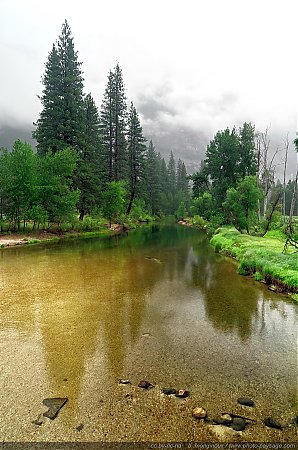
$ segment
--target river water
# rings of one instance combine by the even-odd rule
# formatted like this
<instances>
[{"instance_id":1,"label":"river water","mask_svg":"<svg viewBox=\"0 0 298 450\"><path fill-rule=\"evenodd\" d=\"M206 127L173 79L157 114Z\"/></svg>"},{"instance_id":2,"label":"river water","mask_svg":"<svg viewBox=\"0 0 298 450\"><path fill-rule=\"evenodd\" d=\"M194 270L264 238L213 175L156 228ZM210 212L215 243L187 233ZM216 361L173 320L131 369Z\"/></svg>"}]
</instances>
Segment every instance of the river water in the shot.
<instances>
[{"instance_id":1,"label":"river water","mask_svg":"<svg viewBox=\"0 0 298 450\"><path fill-rule=\"evenodd\" d=\"M294 441L295 429L289 425L297 411L297 306L284 296L268 291L266 286L237 274L235 262L215 254L202 233L185 227L153 225L131 232L127 235L104 239L76 240L43 245L10 248L0 251L1 370L0 389L0 441L223 441ZM207 409L209 419L225 411L243 415L255 421L241 433L192 419L191 412L196 405ZM31 423L46 409L41 400L50 397L67 397L68 401L55 420L45 419L41 426ZM164 387L190 390L190 398L184 399L164 396L160 391ZM263 419L271 415L287 426L281 431L264 427ZM257 405L253 408L237 405L237 397L250 397ZM137 387L138 381L146 379L156 386L147 392ZM118 379L128 379L132 384L120 385Z\"/></svg>"}]
</instances>

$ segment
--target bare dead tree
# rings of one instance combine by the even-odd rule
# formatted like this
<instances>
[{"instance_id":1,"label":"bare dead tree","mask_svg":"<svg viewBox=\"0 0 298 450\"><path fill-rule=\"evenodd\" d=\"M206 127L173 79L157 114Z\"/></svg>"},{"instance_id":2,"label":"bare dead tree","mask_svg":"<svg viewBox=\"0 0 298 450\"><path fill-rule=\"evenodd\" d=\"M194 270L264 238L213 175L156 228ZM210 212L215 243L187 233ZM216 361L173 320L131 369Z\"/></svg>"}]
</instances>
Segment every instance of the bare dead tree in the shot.
<instances>
[{"instance_id":1,"label":"bare dead tree","mask_svg":"<svg viewBox=\"0 0 298 450\"><path fill-rule=\"evenodd\" d=\"M283 250L285 253L289 245L292 246L298 250L298 243L294 236L295 235L295 231L294 218L293 220L295 205L297 201L297 195L298 173L298 138L296 138L294 142L296 148L297 156L297 160L296 173L293 190L291 202L290 210L287 227L286 226L286 231L287 239Z\"/></svg>"},{"instance_id":2,"label":"bare dead tree","mask_svg":"<svg viewBox=\"0 0 298 450\"><path fill-rule=\"evenodd\" d=\"M287 133L286 137L284 140L285 158L284 162L283 181L283 215L285 218L286 212L286 180L287 162L288 158L289 142L289 133Z\"/></svg>"},{"instance_id":3,"label":"bare dead tree","mask_svg":"<svg viewBox=\"0 0 298 450\"><path fill-rule=\"evenodd\" d=\"M275 159L278 154L281 150L279 147L277 147L270 159L270 142L271 144L269 133L270 126L267 126L264 132L256 132L257 166L257 183L259 187L263 190L264 194L262 209L261 212L261 205L259 202L258 213L258 218L260 223L261 216L265 219L267 215L267 211L269 200L271 195L275 180L275 172L276 168Z\"/></svg>"}]
</instances>

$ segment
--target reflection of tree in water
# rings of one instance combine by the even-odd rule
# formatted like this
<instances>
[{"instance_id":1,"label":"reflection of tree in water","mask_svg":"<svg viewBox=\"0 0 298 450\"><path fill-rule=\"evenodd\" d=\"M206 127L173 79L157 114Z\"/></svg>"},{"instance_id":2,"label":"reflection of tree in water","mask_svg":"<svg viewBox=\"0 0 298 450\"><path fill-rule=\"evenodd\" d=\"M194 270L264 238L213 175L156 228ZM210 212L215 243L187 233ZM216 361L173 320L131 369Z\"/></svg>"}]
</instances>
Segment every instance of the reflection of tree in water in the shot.
<instances>
[{"instance_id":1,"label":"reflection of tree in water","mask_svg":"<svg viewBox=\"0 0 298 450\"><path fill-rule=\"evenodd\" d=\"M196 286L200 288L204 302L207 317L215 327L223 331L235 331L242 340L248 339L252 331L252 323L253 317L257 315L258 295L258 290L252 283L248 290L248 286L241 277L236 275L234 266L229 262L224 261L219 257L207 248L208 244L200 244L200 248L191 255L191 263L192 283Z\"/></svg>"},{"instance_id":2,"label":"reflection of tree in water","mask_svg":"<svg viewBox=\"0 0 298 450\"><path fill-rule=\"evenodd\" d=\"M99 383L113 381L122 378L127 353L132 345L142 332L141 328L146 306L145 299L148 292L163 274L160 267L145 259L144 255L129 248L124 252L116 247L112 253L86 251L85 246L81 253L61 255L56 261L56 266L49 266L48 271L52 274L48 284L49 294L40 316L40 323L44 352L53 395L66 395L72 399L72 403L78 400L84 378L84 374L87 363L97 353L101 361L97 379ZM51 291L54 279L60 290L53 295Z\"/></svg>"}]
</instances>

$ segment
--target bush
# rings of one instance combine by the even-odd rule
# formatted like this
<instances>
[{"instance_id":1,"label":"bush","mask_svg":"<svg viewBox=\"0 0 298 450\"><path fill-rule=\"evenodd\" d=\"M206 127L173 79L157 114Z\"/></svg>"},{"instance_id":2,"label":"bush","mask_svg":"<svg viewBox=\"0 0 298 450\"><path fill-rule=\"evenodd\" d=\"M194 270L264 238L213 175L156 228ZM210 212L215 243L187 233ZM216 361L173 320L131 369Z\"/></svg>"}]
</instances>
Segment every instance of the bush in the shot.
<instances>
[{"instance_id":1,"label":"bush","mask_svg":"<svg viewBox=\"0 0 298 450\"><path fill-rule=\"evenodd\" d=\"M200 229L206 229L207 223L201 216L197 215L195 215L192 220L192 224L196 227Z\"/></svg>"},{"instance_id":2,"label":"bush","mask_svg":"<svg viewBox=\"0 0 298 450\"><path fill-rule=\"evenodd\" d=\"M263 276L261 272L257 271L256 271L254 276L256 281L261 281L263 280Z\"/></svg>"}]
</instances>

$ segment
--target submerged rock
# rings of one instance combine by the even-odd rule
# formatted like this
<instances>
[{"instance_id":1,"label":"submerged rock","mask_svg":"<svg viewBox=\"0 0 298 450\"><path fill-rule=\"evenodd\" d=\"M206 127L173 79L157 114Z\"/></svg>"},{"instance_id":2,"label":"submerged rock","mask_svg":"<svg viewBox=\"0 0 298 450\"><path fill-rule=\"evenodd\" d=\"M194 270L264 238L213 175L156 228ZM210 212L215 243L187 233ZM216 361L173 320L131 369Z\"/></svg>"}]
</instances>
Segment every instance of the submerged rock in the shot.
<instances>
[{"instance_id":1,"label":"submerged rock","mask_svg":"<svg viewBox=\"0 0 298 450\"><path fill-rule=\"evenodd\" d=\"M211 431L214 436L222 441L223 439L223 441L227 440L232 437L237 436L237 432L232 429L229 427L222 425L207 425L208 429Z\"/></svg>"},{"instance_id":2,"label":"submerged rock","mask_svg":"<svg viewBox=\"0 0 298 450\"><path fill-rule=\"evenodd\" d=\"M149 389L154 387L155 386L148 381L146 380L141 380L138 385L138 387L145 389Z\"/></svg>"},{"instance_id":3,"label":"submerged rock","mask_svg":"<svg viewBox=\"0 0 298 450\"><path fill-rule=\"evenodd\" d=\"M192 416L197 419L205 419L207 415L207 411L202 407L195 407L192 412Z\"/></svg>"},{"instance_id":4,"label":"submerged rock","mask_svg":"<svg viewBox=\"0 0 298 450\"><path fill-rule=\"evenodd\" d=\"M161 264L162 263L160 259L156 258L157 257L146 256L146 259L151 260L158 263L159 264Z\"/></svg>"},{"instance_id":5,"label":"submerged rock","mask_svg":"<svg viewBox=\"0 0 298 450\"><path fill-rule=\"evenodd\" d=\"M38 415L37 419L36 419L33 421L31 422L34 424L40 426L42 425L44 420L43 418L43 414L42 413Z\"/></svg>"},{"instance_id":6,"label":"submerged rock","mask_svg":"<svg viewBox=\"0 0 298 450\"><path fill-rule=\"evenodd\" d=\"M242 405L246 406L253 407L255 406L254 402L251 399L247 398L238 398L237 402Z\"/></svg>"},{"instance_id":7,"label":"submerged rock","mask_svg":"<svg viewBox=\"0 0 298 450\"><path fill-rule=\"evenodd\" d=\"M279 291L278 290L276 286L274 285L269 285L268 288L268 290L275 292Z\"/></svg>"},{"instance_id":8,"label":"submerged rock","mask_svg":"<svg viewBox=\"0 0 298 450\"><path fill-rule=\"evenodd\" d=\"M84 428L84 424L82 423L80 424L76 427L77 432L78 431L80 431Z\"/></svg>"},{"instance_id":9,"label":"submerged rock","mask_svg":"<svg viewBox=\"0 0 298 450\"><path fill-rule=\"evenodd\" d=\"M223 414L219 417L217 417L213 419L213 421L215 424L224 425L228 426L231 425L233 419L232 418L229 414Z\"/></svg>"},{"instance_id":10,"label":"submerged rock","mask_svg":"<svg viewBox=\"0 0 298 450\"><path fill-rule=\"evenodd\" d=\"M245 429L246 425L246 424L245 420L239 417L235 417L232 422L231 424L231 428L236 431L243 431Z\"/></svg>"},{"instance_id":11,"label":"submerged rock","mask_svg":"<svg viewBox=\"0 0 298 450\"><path fill-rule=\"evenodd\" d=\"M181 389L177 391L175 395L176 397L181 398L186 398L190 395L189 391Z\"/></svg>"},{"instance_id":12,"label":"submerged rock","mask_svg":"<svg viewBox=\"0 0 298 450\"><path fill-rule=\"evenodd\" d=\"M163 394L168 395L175 395L177 393L176 389L170 388L163 388L162 391Z\"/></svg>"},{"instance_id":13,"label":"submerged rock","mask_svg":"<svg viewBox=\"0 0 298 450\"><path fill-rule=\"evenodd\" d=\"M119 382L119 384L128 385L132 384L131 383L130 380L124 379L120 379Z\"/></svg>"},{"instance_id":14,"label":"submerged rock","mask_svg":"<svg viewBox=\"0 0 298 450\"><path fill-rule=\"evenodd\" d=\"M43 404L49 408L44 414L43 412L43 416L47 417L52 420L56 418L57 415L61 408L65 405L68 400L68 398L47 398L43 400Z\"/></svg>"},{"instance_id":15,"label":"submerged rock","mask_svg":"<svg viewBox=\"0 0 298 450\"><path fill-rule=\"evenodd\" d=\"M264 420L264 424L268 427L274 428L277 429L282 429L282 425L277 421L273 418L271 417L269 417Z\"/></svg>"},{"instance_id":16,"label":"submerged rock","mask_svg":"<svg viewBox=\"0 0 298 450\"><path fill-rule=\"evenodd\" d=\"M298 427L298 415L296 416L292 419L291 424L297 427Z\"/></svg>"}]
</instances>

